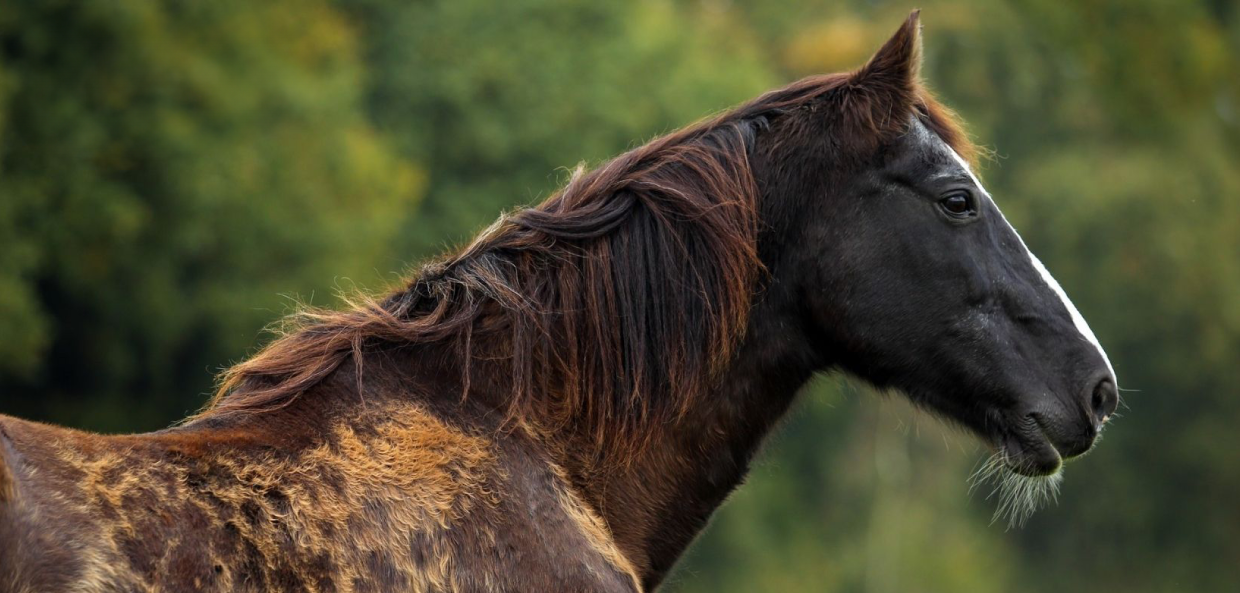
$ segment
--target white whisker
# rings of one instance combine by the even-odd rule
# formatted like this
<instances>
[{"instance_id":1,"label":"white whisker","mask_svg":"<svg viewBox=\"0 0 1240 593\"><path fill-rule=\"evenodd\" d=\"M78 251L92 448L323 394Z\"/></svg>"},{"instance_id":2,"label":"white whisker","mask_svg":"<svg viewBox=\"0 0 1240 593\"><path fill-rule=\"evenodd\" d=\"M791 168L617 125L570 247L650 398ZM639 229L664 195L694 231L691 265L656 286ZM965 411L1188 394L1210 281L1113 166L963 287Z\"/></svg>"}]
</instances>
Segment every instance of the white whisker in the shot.
<instances>
[{"instance_id":1,"label":"white whisker","mask_svg":"<svg viewBox=\"0 0 1240 593\"><path fill-rule=\"evenodd\" d=\"M970 486L969 491L970 495L982 485L988 483L992 485L990 492L986 495L986 501L996 497L997 507L992 518L992 524L1002 519L1006 520L1009 529L1024 526L1030 516L1037 510L1049 502L1056 503L1062 478L1061 470L1046 476L1026 476L1015 472L1006 463L1003 454L997 452L985 461L968 479Z\"/></svg>"}]
</instances>

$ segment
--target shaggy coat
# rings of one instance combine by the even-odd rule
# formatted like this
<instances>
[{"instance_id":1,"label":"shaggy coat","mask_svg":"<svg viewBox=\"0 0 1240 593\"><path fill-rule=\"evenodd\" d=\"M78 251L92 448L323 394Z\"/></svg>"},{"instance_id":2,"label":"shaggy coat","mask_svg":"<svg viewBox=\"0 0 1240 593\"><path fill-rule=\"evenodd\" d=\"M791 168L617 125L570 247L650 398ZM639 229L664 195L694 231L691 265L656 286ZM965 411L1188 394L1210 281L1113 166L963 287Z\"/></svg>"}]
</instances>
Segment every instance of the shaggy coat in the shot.
<instances>
[{"instance_id":1,"label":"shaggy coat","mask_svg":"<svg viewBox=\"0 0 1240 593\"><path fill-rule=\"evenodd\" d=\"M204 411L173 428L146 435L104 436L0 416L0 593L47 591L640 591L654 589L732 489L740 483L758 446L813 372L834 366L849 345L826 339L804 304L814 279L803 248L829 234L813 226L807 199L839 191L878 162L914 120L969 159L970 147L951 115L918 83L919 24L915 13L866 65L854 72L808 78L632 150L591 171L578 171L561 191L539 205L505 215L460 251L426 265L401 288L379 299L358 297L343 311L307 310L292 319L283 336L224 374L218 394Z\"/></svg>"}]
</instances>

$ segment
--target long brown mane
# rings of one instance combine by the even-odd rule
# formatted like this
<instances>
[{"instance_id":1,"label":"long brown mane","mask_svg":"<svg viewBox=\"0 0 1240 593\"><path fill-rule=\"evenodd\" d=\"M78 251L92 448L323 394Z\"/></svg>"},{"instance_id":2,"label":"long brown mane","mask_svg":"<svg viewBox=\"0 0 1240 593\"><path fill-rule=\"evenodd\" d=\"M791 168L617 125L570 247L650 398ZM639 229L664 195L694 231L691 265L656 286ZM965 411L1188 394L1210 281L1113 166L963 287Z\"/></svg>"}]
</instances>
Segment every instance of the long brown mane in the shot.
<instances>
[{"instance_id":1,"label":"long brown mane","mask_svg":"<svg viewBox=\"0 0 1240 593\"><path fill-rule=\"evenodd\" d=\"M899 81L872 81L864 89L853 88L851 74L811 77L760 97L736 109L638 147L587 173L578 172L561 191L540 205L505 215L460 251L423 267L407 286L379 300L362 297L346 311L307 309L293 316L290 330L250 359L227 370L205 415L266 410L286 405L351 359L356 367L360 392L364 352L383 345L442 344L460 353L463 389L468 392L474 364L499 360L510 388L508 414L549 427L572 421L613 428L611 438L643 433L642 428L675 418L702 396L732 355L745 328L753 294L763 266L757 255L759 190L750 158L756 135L779 113L812 105L841 112L838 145L845 151L877 140L905 126L907 116L883 111L886 105L916 105L924 122L968 159L973 152L953 116L918 85L915 97L883 97L883 92L908 93Z\"/></svg>"}]
</instances>

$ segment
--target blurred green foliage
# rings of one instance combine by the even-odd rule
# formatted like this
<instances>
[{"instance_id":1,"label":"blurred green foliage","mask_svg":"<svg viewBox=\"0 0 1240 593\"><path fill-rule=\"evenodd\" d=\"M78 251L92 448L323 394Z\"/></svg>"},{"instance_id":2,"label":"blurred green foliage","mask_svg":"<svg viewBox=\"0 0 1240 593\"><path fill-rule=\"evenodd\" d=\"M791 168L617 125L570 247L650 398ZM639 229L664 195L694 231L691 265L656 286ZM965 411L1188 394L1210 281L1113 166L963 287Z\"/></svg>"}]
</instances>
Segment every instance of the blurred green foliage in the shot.
<instances>
[{"instance_id":1,"label":"blurred green foliage","mask_svg":"<svg viewBox=\"0 0 1240 593\"><path fill-rule=\"evenodd\" d=\"M326 4L222 2L186 3L135 0L123 2L21 2L0 9L0 256L0 379L26 395L5 408L110 429L158 426L198 406L216 368L252 347L257 329L285 308L281 293L306 293L384 262L403 215L413 208L426 176L418 164L397 157L369 123L362 108L364 70L355 33L345 17Z\"/></svg>"},{"instance_id":2,"label":"blurred green foliage","mask_svg":"<svg viewBox=\"0 0 1240 593\"><path fill-rule=\"evenodd\" d=\"M254 349L264 324L277 320L294 296L324 304L341 283L381 288L403 267L466 238L505 209L547 196L578 161L593 162L799 76L857 66L894 28L910 7L892 2L569 1L221 0L39 1L0 6L0 411L100 430L144 430L166 425L202 404L214 371ZM965 478L985 452L969 438L889 397L834 377L817 381L768 448L750 480L730 501L672 578L668 591L1231 591L1240 580L1240 396L1240 6L1225 0L925 1L926 77L997 158L982 168L988 187L1090 321L1113 360L1128 404L1096 453L1069 465L1061 501L1015 532L989 522L993 502L967 492Z\"/></svg>"}]
</instances>

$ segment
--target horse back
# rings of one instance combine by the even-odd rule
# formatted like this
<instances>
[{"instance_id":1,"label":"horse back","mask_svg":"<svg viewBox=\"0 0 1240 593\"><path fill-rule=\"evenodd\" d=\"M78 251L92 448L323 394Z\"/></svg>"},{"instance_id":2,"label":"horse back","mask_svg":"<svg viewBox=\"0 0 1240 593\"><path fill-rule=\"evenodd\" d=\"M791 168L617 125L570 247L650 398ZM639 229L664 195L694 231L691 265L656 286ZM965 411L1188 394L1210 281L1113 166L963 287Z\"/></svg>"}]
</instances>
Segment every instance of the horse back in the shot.
<instances>
[{"instance_id":1,"label":"horse back","mask_svg":"<svg viewBox=\"0 0 1240 593\"><path fill-rule=\"evenodd\" d=\"M573 493L562 473L543 459L535 445L520 436L486 437L457 428L414 406L376 412L328 427L319 437L290 436L298 423L272 417L272 422L246 427L186 428L135 436L103 436L0 416L0 470L5 488L0 510L0 592L53 590L339 591L636 590L632 569L617 551L600 519Z\"/></svg>"}]
</instances>

